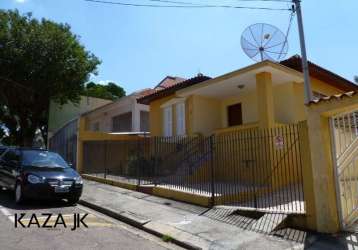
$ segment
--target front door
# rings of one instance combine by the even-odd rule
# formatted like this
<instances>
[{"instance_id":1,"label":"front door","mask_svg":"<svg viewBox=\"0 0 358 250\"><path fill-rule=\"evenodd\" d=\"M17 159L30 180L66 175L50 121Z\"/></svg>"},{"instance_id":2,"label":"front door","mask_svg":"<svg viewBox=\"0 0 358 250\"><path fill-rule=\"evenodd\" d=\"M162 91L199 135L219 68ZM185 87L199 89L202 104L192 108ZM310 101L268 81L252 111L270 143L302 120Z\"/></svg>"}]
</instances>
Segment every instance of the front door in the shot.
<instances>
[{"instance_id":1,"label":"front door","mask_svg":"<svg viewBox=\"0 0 358 250\"><path fill-rule=\"evenodd\" d=\"M235 105L228 106L228 126L235 126L242 125L242 107L241 103L237 103L239 104L233 104Z\"/></svg>"}]
</instances>

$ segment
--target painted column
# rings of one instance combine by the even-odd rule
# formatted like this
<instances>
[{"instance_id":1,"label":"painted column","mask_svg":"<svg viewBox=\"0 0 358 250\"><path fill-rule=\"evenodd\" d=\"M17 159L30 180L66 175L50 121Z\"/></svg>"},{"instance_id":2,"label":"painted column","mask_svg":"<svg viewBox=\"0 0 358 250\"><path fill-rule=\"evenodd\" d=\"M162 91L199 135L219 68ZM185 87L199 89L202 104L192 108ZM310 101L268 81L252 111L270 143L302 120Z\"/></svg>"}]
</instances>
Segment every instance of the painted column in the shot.
<instances>
[{"instance_id":1,"label":"painted column","mask_svg":"<svg viewBox=\"0 0 358 250\"><path fill-rule=\"evenodd\" d=\"M140 130L140 111L137 105L136 100L133 100L132 111L132 132L139 132Z\"/></svg>"},{"instance_id":2,"label":"painted column","mask_svg":"<svg viewBox=\"0 0 358 250\"><path fill-rule=\"evenodd\" d=\"M309 110L308 115L308 132L310 144L310 152L312 164L312 168L313 190L315 198L316 222L317 231L327 233L334 233L340 230L339 222L335 187L334 166L332 158L331 135L329 121L329 117L322 114L322 113Z\"/></svg>"},{"instance_id":3,"label":"painted column","mask_svg":"<svg viewBox=\"0 0 358 250\"><path fill-rule=\"evenodd\" d=\"M256 86L258 105L258 109L259 127L262 128L270 128L274 127L275 123L274 110L273 93L272 86L272 78L271 73L265 72L261 72L256 75Z\"/></svg>"},{"instance_id":4,"label":"painted column","mask_svg":"<svg viewBox=\"0 0 358 250\"><path fill-rule=\"evenodd\" d=\"M274 137L276 135L274 131L268 129L274 128L275 124L274 107L273 94L272 77L271 73L267 72L263 72L256 74L256 88L257 98L258 118L259 128L264 129ZM284 178L279 178L283 173L283 168L280 164L279 154L275 151L282 150L275 147L275 143L272 138L261 145L256 150L266 155L263 159L259 159L259 161L255 163L260 166L265 166L265 159L271 159L269 162L268 168L270 172L263 175L260 180L264 182L266 181L267 175L271 177L270 183L271 187L278 188L286 184ZM276 174L269 174L274 173Z\"/></svg>"},{"instance_id":5,"label":"painted column","mask_svg":"<svg viewBox=\"0 0 358 250\"><path fill-rule=\"evenodd\" d=\"M299 145L301 157L302 171L302 179L303 189L305 204L306 214L305 219L305 223L304 228L311 230L317 230L317 213L315 204L316 200L315 193L313 192L314 188L314 182L313 171L311 161L311 154L310 150L304 150L310 148L310 139L308 133L308 128L307 121L300 121L299 124Z\"/></svg>"}]
</instances>

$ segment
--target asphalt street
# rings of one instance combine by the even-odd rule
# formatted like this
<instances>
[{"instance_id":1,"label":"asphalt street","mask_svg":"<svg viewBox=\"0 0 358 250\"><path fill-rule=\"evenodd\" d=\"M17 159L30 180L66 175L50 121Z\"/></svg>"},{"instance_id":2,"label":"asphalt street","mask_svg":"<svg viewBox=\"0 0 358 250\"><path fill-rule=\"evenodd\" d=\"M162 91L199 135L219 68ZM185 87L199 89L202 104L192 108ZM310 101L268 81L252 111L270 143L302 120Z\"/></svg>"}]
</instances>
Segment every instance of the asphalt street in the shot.
<instances>
[{"instance_id":1,"label":"asphalt street","mask_svg":"<svg viewBox=\"0 0 358 250\"><path fill-rule=\"evenodd\" d=\"M5 190L0 190L0 249L29 249L33 250L52 249L132 249L180 249L178 246L165 242L154 236L123 223L89 209L80 205L73 206L69 206L64 202L44 202L32 201L20 206L14 204L13 193ZM79 218L84 218L82 223L75 223L81 225L73 231L74 225L74 214L79 215Z\"/></svg>"}]
</instances>

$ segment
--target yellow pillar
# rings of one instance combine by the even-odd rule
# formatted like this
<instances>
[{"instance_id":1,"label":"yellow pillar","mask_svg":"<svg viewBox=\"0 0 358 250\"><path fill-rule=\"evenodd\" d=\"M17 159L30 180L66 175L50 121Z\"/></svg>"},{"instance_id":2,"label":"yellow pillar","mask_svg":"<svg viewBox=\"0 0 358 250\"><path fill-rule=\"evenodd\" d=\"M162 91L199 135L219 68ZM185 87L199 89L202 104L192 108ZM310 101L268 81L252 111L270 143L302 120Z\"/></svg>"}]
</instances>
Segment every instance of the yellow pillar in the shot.
<instances>
[{"instance_id":1,"label":"yellow pillar","mask_svg":"<svg viewBox=\"0 0 358 250\"><path fill-rule=\"evenodd\" d=\"M275 127L274 108L273 96L272 83L272 77L271 73L267 72L262 72L257 74L256 75L256 83L257 101L258 115L259 129L268 129ZM266 152L267 156L257 163L260 165L265 166L265 159L271 159L270 166L268 170L279 175L277 170L278 160L277 155L275 152L277 149L273 147L274 144L271 139L259 146L261 147L260 152ZM271 183L272 187L277 188L283 185L282 178L278 178L274 175L271 174ZM270 130L267 130L267 132L274 134L274 131ZM263 177L263 181L265 181L266 177ZM264 176L269 176L268 173Z\"/></svg>"},{"instance_id":2,"label":"yellow pillar","mask_svg":"<svg viewBox=\"0 0 358 250\"><path fill-rule=\"evenodd\" d=\"M308 128L307 121L301 121L299 124L299 146L301 155L302 167L302 178L304 197L305 203L306 215L305 228L312 230L317 230L317 218L315 202L316 202L314 190L314 181L311 160L311 154L310 150L304 150L310 148L310 142L308 134Z\"/></svg>"},{"instance_id":3,"label":"yellow pillar","mask_svg":"<svg viewBox=\"0 0 358 250\"><path fill-rule=\"evenodd\" d=\"M258 111L259 127L262 128L270 128L274 127L275 123L274 112L273 93L272 86L272 78L271 73L265 72L261 72L256 75L256 86L258 105Z\"/></svg>"},{"instance_id":4,"label":"yellow pillar","mask_svg":"<svg viewBox=\"0 0 358 250\"><path fill-rule=\"evenodd\" d=\"M78 121L77 140L77 161L76 159L77 171L80 173L84 172L83 171L83 147L82 134L85 130L85 118L81 117L79 117Z\"/></svg>"},{"instance_id":5,"label":"yellow pillar","mask_svg":"<svg viewBox=\"0 0 358 250\"><path fill-rule=\"evenodd\" d=\"M315 200L314 206L316 211L316 223L317 231L325 233L334 233L340 231L335 185L334 168L334 164L332 159L331 132L330 133L329 117L322 114L322 113L309 110L308 115L308 131L310 146L310 151L312 167L312 175L313 181L312 189Z\"/></svg>"}]
</instances>

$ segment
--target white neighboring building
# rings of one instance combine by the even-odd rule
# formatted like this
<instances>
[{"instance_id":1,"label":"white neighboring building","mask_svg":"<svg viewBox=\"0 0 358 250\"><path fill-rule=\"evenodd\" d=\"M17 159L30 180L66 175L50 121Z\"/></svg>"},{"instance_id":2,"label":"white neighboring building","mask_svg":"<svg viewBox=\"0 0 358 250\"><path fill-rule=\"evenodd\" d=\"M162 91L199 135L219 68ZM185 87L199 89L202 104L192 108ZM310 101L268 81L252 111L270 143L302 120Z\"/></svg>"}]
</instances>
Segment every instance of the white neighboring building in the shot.
<instances>
[{"instance_id":1,"label":"white neighboring building","mask_svg":"<svg viewBox=\"0 0 358 250\"><path fill-rule=\"evenodd\" d=\"M137 102L138 98L151 94L158 90L170 87L186 79L179 77L167 76L153 89L146 89L135 92L130 95L123 97L116 101L85 113L81 116L86 119L86 130L92 131L111 132L149 132L149 105L144 105Z\"/></svg>"},{"instance_id":2,"label":"white neighboring building","mask_svg":"<svg viewBox=\"0 0 358 250\"><path fill-rule=\"evenodd\" d=\"M86 119L86 130L92 131L111 132L149 132L149 106L137 103L137 99L140 97L153 90L147 89L142 91L136 92L128 96L123 97L116 101L112 103L103 106L91 111L87 112L81 115Z\"/></svg>"}]
</instances>

